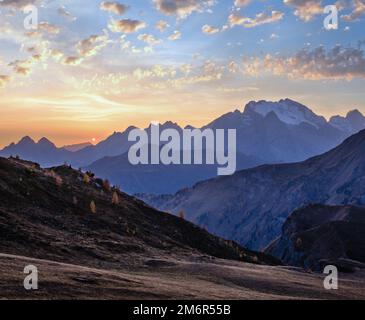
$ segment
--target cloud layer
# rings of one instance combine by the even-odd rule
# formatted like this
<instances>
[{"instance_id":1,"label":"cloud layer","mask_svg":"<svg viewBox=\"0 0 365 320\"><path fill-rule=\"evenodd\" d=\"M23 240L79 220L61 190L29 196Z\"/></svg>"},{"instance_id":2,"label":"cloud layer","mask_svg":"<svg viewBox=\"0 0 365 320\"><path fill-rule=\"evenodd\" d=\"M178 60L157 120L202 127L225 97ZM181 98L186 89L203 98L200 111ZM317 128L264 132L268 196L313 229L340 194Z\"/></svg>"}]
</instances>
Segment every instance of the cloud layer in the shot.
<instances>
[{"instance_id":1,"label":"cloud layer","mask_svg":"<svg viewBox=\"0 0 365 320\"><path fill-rule=\"evenodd\" d=\"M117 15L122 15L128 10L128 6L125 5L118 2L114 2L104 1L100 4L100 8L101 10L116 14Z\"/></svg>"},{"instance_id":2,"label":"cloud layer","mask_svg":"<svg viewBox=\"0 0 365 320\"><path fill-rule=\"evenodd\" d=\"M146 23L142 21L138 20L126 19L122 19L124 20L112 20L109 24L109 29L114 32L128 33L132 33L145 28L146 27Z\"/></svg>"},{"instance_id":3,"label":"cloud layer","mask_svg":"<svg viewBox=\"0 0 365 320\"><path fill-rule=\"evenodd\" d=\"M255 18L243 17L236 14L231 14L228 19L228 22L231 27L238 26L242 26L248 28L252 28L261 25L276 22L282 20L284 16L284 13L277 11L272 11L271 14L264 13L260 13L255 16Z\"/></svg>"},{"instance_id":4,"label":"cloud layer","mask_svg":"<svg viewBox=\"0 0 365 320\"><path fill-rule=\"evenodd\" d=\"M38 1L36 0L3 0L1 1L0 2L0 6L4 6L6 7L19 9L25 7L25 6L34 4Z\"/></svg>"},{"instance_id":5,"label":"cloud layer","mask_svg":"<svg viewBox=\"0 0 365 320\"><path fill-rule=\"evenodd\" d=\"M346 15L343 15L342 18L346 21L350 21L350 22L354 21L358 21L361 17L365 15L365 0L354 0L352 1L352 5L353 9L352 12Z\"/></svg>"},{"instance_id":6,"label":"cloud layer","mask_svg":"<svg viewBox=\"0 0 365 320\"><path fill-rule=\"evenodd\" d=\"M215 4L215 1L211 0L154 0L155 5L158 10L163 13L167 15L175 15L181 18L187 17L191 14L196 11L200 11Z\"/></svg>"},{"instance_id":7,"label":"cloud layer","mask_svg":"<svg viewBox=\"0 0 365 320\"><path fill-rule=\"evenodd\" d=\"M351 80L355 78L360 78L365 79L365 58L364 51L358 48L348 48L338 45L328 51L322 46L312 49L305 48L299 51L293 56L278 56L266 55L264 59L252 58L245 61L244 66L244 72L250 75L257 76L268 72L280 76L286 76L293 79L320 80Z\"/></svg>"},{"instance_id":8,"label":"cloud layer","mask_svg":"<svg viewBox=\"0 0 365 320\"><path fill-rule=\"evenodd\" d=\"M322 1L320 0L284 0L284 3L289 6L293 7L295 10L295 15L299 17L302 20L307 22L309 21L315 16L319 14L323 14L323 10Z\"/></svg>"}]
</instances>

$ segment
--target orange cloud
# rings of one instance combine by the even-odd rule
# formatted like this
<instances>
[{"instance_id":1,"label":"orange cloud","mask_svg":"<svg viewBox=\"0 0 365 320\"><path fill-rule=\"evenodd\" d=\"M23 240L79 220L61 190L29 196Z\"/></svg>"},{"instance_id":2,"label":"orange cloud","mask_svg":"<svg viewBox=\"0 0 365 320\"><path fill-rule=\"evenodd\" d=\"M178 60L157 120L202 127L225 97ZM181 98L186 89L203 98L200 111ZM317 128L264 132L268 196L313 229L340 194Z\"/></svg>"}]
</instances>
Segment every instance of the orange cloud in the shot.
<instances>
[{"instance_id":1,"label":"orange cloud","mask_svg":"<svg viewBox=\"0 0 365 320\"><path fill-rule=\"evenodd\" d=\"M128 33L132 33L137 31L146 27L146 23L142 21L136 20L126 19L122 19L124 20L112 20L109 24L109 29L114 32Z\"/></svg>"},{"instance_id":2,"label":"orange cloud","mask_svg":"<svg viewBox=\"0 0 365 320\"><path fill-rule=\"evenodd\" d=\"M110 12L118 15L122 15L128 10L128 6L125 5L117 2L113 2L105 1L100 4L100 8L101 10Z\"/></svg>"},{"instance_id":3,"label":"orange cloud","mask_svg":"<svg viewBox=\"0 0 365 320\"><path fill-rule=\"evenodd\" d=\"M315 15L322 14L323 12L323 8L321 2L323 1L313 0L283 0L286 5L296 8L294 14L304 21L310 21Z\"/></svg>"},{"instance_id":4,"label":"orange cloud","mask_svg":"<svg viewBox=\"0 0 365 320\"><path fill-rule=\"evenodd\" d=\"M243 17L236 14L231 14L228 19L229 24L231 27L238 26L236 25L241 26L248 28L250 28L265 24L272 23L279 21L284 17L284 13L277 11L272 11L270 15L265 13L260 13L255 16L255 18Z\"/></svg>"},{"instance_id":5,"label":"orange cloud","mask_svg":"<svg viewBox=\"0 0 365 320\"><path fill-rule=\"evenodd\" d=\"M181 38L181 34L182 35L180 31L175 30L168 38L170 41L175 41Z\"/></svg>"},{"instance_id":6,"label":"orange cloud","mask_svg":"<svg viewBox=\"0 0 365 320\"><path fill-rule=\"evenodd\" d=\"M212 6L216 2L212 0L154 0L157 9L163 13L167 15L175 15L180 18L184 18L196 11L201 11L208 7Z\"/></svg>"},{"instance_id":7,"label":"orange cloud","mask_svg":"<svg viewBox=\"0 0 365 320\"><path fill-rule=\"evenodd\" d=\"M5 86L7 82L8 83L10 79L11 78L7 75L0 75L0 88Z\"/></svg>"},{"instance_id":8,"label":"orange cloud","mask_svg":"<svg viewBox=\"0 0 365 320\"><path fill-rule=\"evenodd\" d=\"M219 28L216 28L212 26L208 25L204 25L202 28L202 32L206 34L214 34L219 32L220 31Z\"/></svg>"}]
</instances>

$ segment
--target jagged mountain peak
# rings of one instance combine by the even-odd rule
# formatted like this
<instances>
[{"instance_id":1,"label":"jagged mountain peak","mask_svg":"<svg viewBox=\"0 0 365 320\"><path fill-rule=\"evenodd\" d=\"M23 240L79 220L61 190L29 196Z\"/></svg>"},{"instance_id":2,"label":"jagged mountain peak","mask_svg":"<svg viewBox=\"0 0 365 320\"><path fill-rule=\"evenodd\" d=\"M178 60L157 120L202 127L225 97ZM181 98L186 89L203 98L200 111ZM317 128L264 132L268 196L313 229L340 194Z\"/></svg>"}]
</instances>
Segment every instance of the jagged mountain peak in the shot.
<instances>
[{"instance_id":1,"label":"jagged mountain peak","mask_svg":"<svg viewBox=\"0 0 365 320\"><path fill-rule=\"evenodd\" d=\"M151 130L151 128L156 126L159 125L160 132L166 129L174 129L179 131L182 130L182 126L181 128L178 123L171 121L167 121L163 123L158 123L154 122L150 123L150 124L146 129L147 131Z\"/></svg>"},{"instance_id":2,"label":"jagged mountain peak","mask_svg":"<svg viewBox=\"0 0 365 320\"><path fill-rule=\"evenodd\" d=\"M35 141L29 136L25 136L17 143L20 145L31 144L35 144Z\"/></svg>"},{"instance_id":3,"label":"jagged mountain peak","mask_svg":"<svg viewBox=\"0 0 365 320\"><path fill-rule=\"evenodd\" d=\"M192 130L196 129L196 128L190 125L188 125L183 128L187 130Z\"/></svg>"},{"instance_id":4,"label":"jagged mountain peak","mask_svg":"<svg viewBox=\"0 0 365 320\"><path fill-rule=\"evenodd\" d=\"M182 128L175 122L171 121L167 121L161 125L161 126L162 131L163 129L167 129L172 128L180 130Z\"/></svg>"},{"instance_id":5,"label":"jagged mountain peak","mask_svg":"<svg viewBox=\"0 0 365 320\"><path fill-rule=\"evenodd\" d=\"M349 112L346 117L350 124L357 129L361 129L365 123L365 119L364 115L358 110L356 109Z\"/></svg>"},{"instance_id":6,"label":"jagged mountain peak","mask_svg":"<svg viewBox=\"0 0 365 320\"><path fill-rule=\"evenodd\" d=\"M127 133L128 133L133 130L138 128L135 126L130 126L124 131Z\"/></svg>"},{"instance_id":7,"label":"jagged mountain peak","mask_svg":"<svg viewBox=\"0 0 365 320\"><path fill-rule=\"evenodd\" d=\"M254 112L263 116L267 116L270 112L274 112L281 121L287 124L292 125L298 125L302 123L308 123L318 128L319 127L326 124L326 120L321 116L319 116L307 107L293 100L289 99L283 99L276 102L263 100L257 101L252 101L247 104L244 110L244 114L249 114Z\"/></svg>"},{"instance_id":8,"label":"jagged mountain peak","mask_svg":"<svg viewBox=\"0 0 365 320\"><path fill-rule=\"evenodd\" d=\"M357 109L353 109L355 110L352 110L348 112L346 117L348 118L351 117L356 117L365 118L363 114Z\"/></svg>"},{"instance_id":9,"label":"jagged mountain peak","mask_svg":"<svg viewBox=\"0 0 365 320\"><path fill-rule=\"evenodd\" d=\"M55 144L48 139L44 137L43 137L38 141L38 145L45 146L45 147L49 147L56 148Z\"/></svg>"},{"instance_id":10,"label":"jagged mountain peak","mask_svg":"<svg viewBox=\"0 0 365 320\"><path fill-rule=\"evenodd\" d=\"M239 115L243 114L242 113L238 108L234 110L231 114Z\"/></svg>"},{"instance_id":11,"label":"jagged mountain peak","mask_svg":"<svg viewBox=\"0 0 365 320\"><path fill-rule=\"evenodd\" d=\"M346 116L344 117L339 115L331 117L331 118L329 122L332 126L349 134L353 134L365 128L365 117L359 110L355 109L349 112L348 112Z\"/></svg>"}]
</instances>

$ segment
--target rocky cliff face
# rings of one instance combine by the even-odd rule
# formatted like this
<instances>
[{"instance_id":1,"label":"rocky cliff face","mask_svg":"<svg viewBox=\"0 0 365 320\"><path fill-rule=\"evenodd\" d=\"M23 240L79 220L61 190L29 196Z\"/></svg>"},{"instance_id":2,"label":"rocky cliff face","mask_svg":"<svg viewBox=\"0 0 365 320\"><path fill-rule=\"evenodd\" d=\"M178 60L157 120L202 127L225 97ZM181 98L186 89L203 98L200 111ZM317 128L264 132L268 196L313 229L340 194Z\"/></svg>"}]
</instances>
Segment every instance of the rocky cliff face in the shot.
<instances>
[{"instance_id":1,"label":"rocky cliff face","mask_svg":"<svg viewBox=\"0 0 365 320\"><path fill-rule=\"evenodd\" d=\"M365 268L365 208L361 208L352 206L336 206L312 205L296 211L288 218L283 227L281 236L270 245L265 251L278 257L284 262L288 264L318 271L323 269L325 265L336 265L343 271L350 271L360 268Z\"/></svg>"}]
</instances>

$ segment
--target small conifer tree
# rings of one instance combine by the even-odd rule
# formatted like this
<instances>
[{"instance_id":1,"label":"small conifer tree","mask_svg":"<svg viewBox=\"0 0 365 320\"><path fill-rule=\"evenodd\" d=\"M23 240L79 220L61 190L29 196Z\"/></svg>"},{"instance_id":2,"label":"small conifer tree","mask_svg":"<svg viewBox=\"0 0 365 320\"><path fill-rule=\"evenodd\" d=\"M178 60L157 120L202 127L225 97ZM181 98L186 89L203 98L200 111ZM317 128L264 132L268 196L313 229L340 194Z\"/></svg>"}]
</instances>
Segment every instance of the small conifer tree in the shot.
<instances>
[{"instance_id":1,"label":"small conifer tree","mask_svg":"<svg viewBox=\"0 0 365 320\"><path fill-rule=\"evenodd\" d=\"M90 205L90 209L93 214L96 214L97 212L97 210L96 205L94 201L91 201Z\"/></svg>"},{"instance_id":2,"label":"small conifer tree","mask_svg":"<svg viewBox=\"0 0 365 320\"><path fill-rule=\"evenodd\" d=\"M180 211L178 215L181 219L185 220L185 215L184 211Z\"/></svg>"},{"instance_id":3,"label":"small conifer tree","mask_svg":"<svg viewBox=\"0 0 365 320\"><path fill-rule=\"evenodd\" d=\"M119 197L117 192L115 190L113 193L112 200L112 204L117 205L119 204Z\"/></svg>"},{"instance_id":4,"label":"small conifer tree","mask_svg":"<svg viewBox=\"0 0 365 320\"><path fill-rule=\"evenodd\" d=\"M109 181L108 180L104 180L103 182L103 186L104 190L109 191L111 191L111 186Z\"/></svg>"},{"instance_id":5,"label":"small conifer tree","mask_svg":"<svg viewBox=\"0 0 365 320\"><path fill-rule=\"evenodd\" d=\"M90 182L90 178L88 174L84 174L83 177L83 179L84 183L89 184Z\"/></svg>"}]
</instances>

